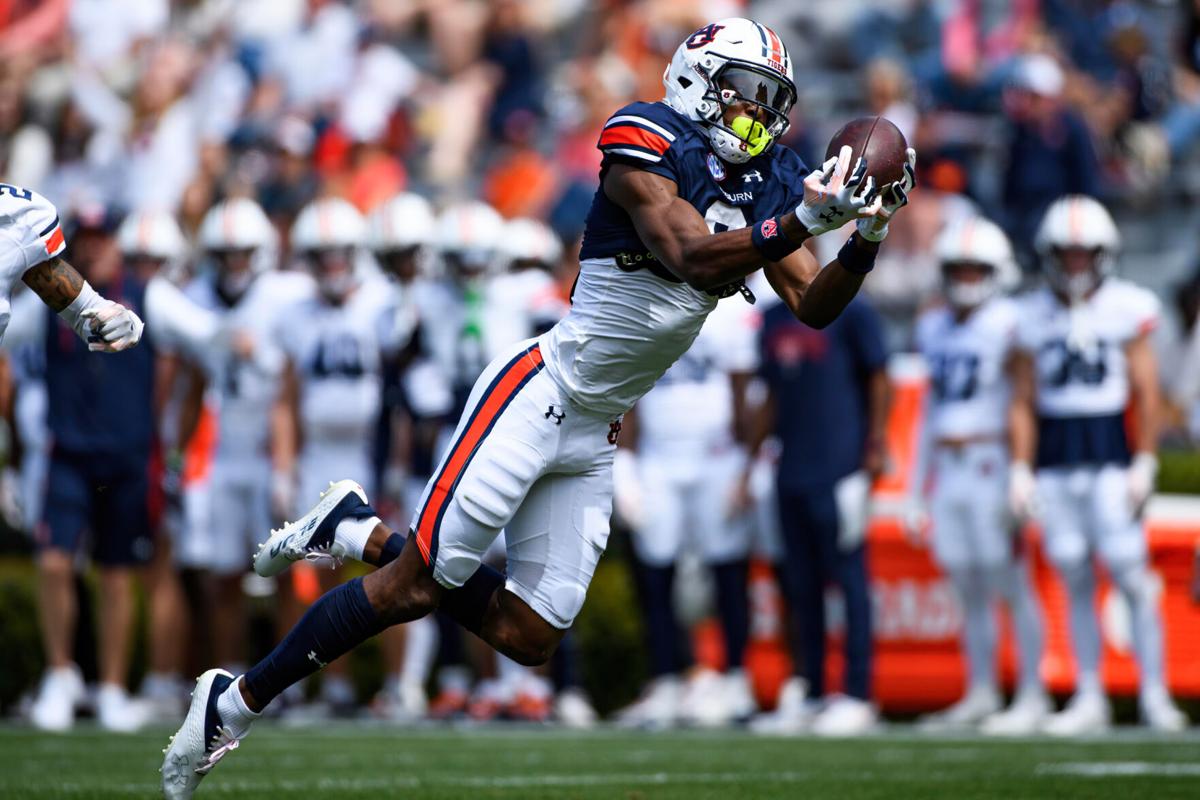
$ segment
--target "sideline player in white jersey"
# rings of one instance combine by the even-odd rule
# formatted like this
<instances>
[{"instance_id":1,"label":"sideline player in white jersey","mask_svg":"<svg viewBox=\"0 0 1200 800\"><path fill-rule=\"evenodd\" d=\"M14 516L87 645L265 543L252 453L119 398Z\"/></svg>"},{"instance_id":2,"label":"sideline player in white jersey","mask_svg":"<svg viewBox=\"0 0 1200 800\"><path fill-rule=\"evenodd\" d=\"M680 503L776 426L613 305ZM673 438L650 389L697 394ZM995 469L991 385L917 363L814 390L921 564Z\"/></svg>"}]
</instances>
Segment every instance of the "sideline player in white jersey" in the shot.
<instances>
[{"instance_id":1,"label":"sideline player in white jersey","mask_svg":"<svg viewBox=\"0 0 1200 800\"><path fill-rule=\"evenodd\" d=\"M278 257L277 235L267 216L254 200L232 197L213 205L202 219L197 240L202 253L200 272L186 287L187 296L221 320L224 334L200 355L203 380L193 401L210 409L216 420L216 441L206 477L186 488L187 522L175 558L182 567L206 571L212 575L211 597L219 623L211 631L216 661L226 664L244 663L246 638L244 594L241 583L259 531L271 525L271 419L280 391L285 356L274 337L284 309L313 293L312 280L305 274L275 270Z\"/></svg>"},{"instance_id":2,"label":"sideline player in white jersey","mask_svg":"<svg viewBox=\"0 0 1200 800\"><path fill-rule=\"evenodd\" d=\"M934 245L942 275L943 306L925 312L916 323L916 344L929 366L932 377L924 409L912 507L919 512L909 522L910 533L919 536L925 518L931 517L933 554L958 595L964 613L962 643L968 669L966 693L960 701L925 720L928 727L963 727L983 723L985 731L1032 734L1051 708L1038 673L1043 647L1040 611L1007 502L1007 420L1010 391L1009 373L1017 322L1016 306L1004 293L1016 286L1018 274L1009 242L997 225L979 216L950 224ZM994 600L1004 600L1012 611L1020 664L1015 701L1009 710L1000 714L1002 699L997 675L998 641Z\"/></svg>"},{"instance_id":3,"label":"sideline player in white jersey","mask_svg":"<svg viewBox=\"0 0 1200 800\"><path fill-rule=\"evenodd\" d=\"M601 135L601 184L588 217L580 273L569 315L536 341L522 342L487 366L471 394L460 424L414 518L410 537L379 524L364 536L362 520L344 521L365 507L365 496L349 482L337 485L314 510L270 539L255 566L261 575L275 573L308 553L340 551L381 568L325 594L267 658L241 678L213 669L201 676L187 717L164 757L161 782L168 798L190 798L202 777L243 739L260 712L279 692L388 626L418 618L438 607L503 654L529 666L546 662L579 612L609 532L612 460L622 416L690 345L720 297L739 293L745 277L764 268L778 294L799 319L819 327L828 325L855 295L873 263L891 216L902 207L913 184L916 154L910 150L904 176L898 183L879 188L847 146L812 173L776 138L785 133L796 94L788 53L776 33L750 20L730 17L697 30L680 45L664 75L665 101L630 104L610 118ZM807 238L856 221L857 231L824 270L804 247ZM481 557L503 529L507 540L507 577L481 564Z\"/></svg>"},{"instance_id":4,"label":"sideline player in white jersey","mask_svg":"<svg viewBox=\"0 0 1200 800\"><path fill-rule=\"evenodd\" d=\"M433 446L442 419L450 412L451 398L445 378L423 350L423 325L427 325L425 297L431 278L436 218L431 205L422 195L406 192L394 196L372 211L367 221L369 247L393 289L398 339L407 340L397 356L385 365L383 391L378 472L379 491L390 507L381 506L380 515L387 519L390 510L402 516L411 513L433 468ZM408 721L423 718L428 706L425 687L436 648L437 631L432 620L423 619L385 631L381 638L387 676L372 705L381 715L394 720Z\"/></svg>"},{"instance_id":5,"label":"sideline player in white jersey","mask_svg":"<svg viewBox=\"0 0 1200 800\"><path fill-rule=\"evenodd\" d=\"M276 469L298 487L297 497L316 497L338 478L348 478L361 486L374 487L372 448L382 407L384 362L403 344L402 331L397 328L393 289L380 277L367 272L367 222L353 205L337 197L318 199L301 210L290 232L292 251L315 281L316 294L282 310L275 336L285 355L283 402L295 436L294 446L279 449ZM321 701L336 713L348 713L355 703L352 686L341 665L322 681ZM339 572L319 572L323 588L330 589L342 579ZM336 566L339 559L322 559Z\"/></svg>"},{"instance_id":6,"label":"sideline player in white jersey","mask_svg":"<svg viewBox=\"0 0 1200 800\"><path fill-rule=\"evenodd\" d=\"M631 526L654 679L640 699L621 713L621 723L655 727L681 722L712 727L748 717L758 709L743 664L749 624L747 573L752 520L745 511L733 508L734 489L745 465L745 454L735 437L735 380L748 379L757 365L757 333L760 322L754 308L744 303L723 303L710 314L690 348L666 371L625 420L637 442L618 448L614 470L616 508ZM697 552L711 572L726 647L727 667L724 674L706 668L695 671L684 685L678 676L687 659L676 651L682 638L673 604L676 564L686 548Z\"/></svg>"},{"instance_id":7,"label":"sideline player in white jersey","mask_svg":"<svg viewBox=\"0 0 1200 800\"><path fill-rule=\"evenodd\" d=\"M1043 730L1060 736L1093 733L1111 725L1111 710L1100 679L1101 634L1095 602L1096 579L1093 558L1098 556L1130 609L1134 649L1140 672L1139 708L1144 723L1159 730L1179 730L1187 721L1171 700L1164 680L1162 627L1156 582L1147 562L1147 543L1142 514L1155 485L1159 404L1157 369L1149 335L1158 322L1159 302L1152 293L1113 275L1120 234L1105 207L1088 196L1067 196L1050 205L1034 240L1048 285L1021 299L1011 416L1012 458L1009 492L1014 512L1023 517L1037 515L1043 527L1045 552L1066 583L1077 674L1076 693L1063 711L1048 718ZM1127 439L1125 413L1131 402L1135 412L1134 439Z\"/></svg>"},{"instance_id":8,"label":"sideline player in white jersey","mask_svg":"<svg viewBox=\"0 0 1200 800\"><path fill-rule=\"evenodd\" d=\"M31 190L0 183L0 233L5 241L0 256L0 338L7 327L11 312L10 297L14 285L20 279L65 320L93 351L118 352L138 344L143 328L143 322L128 308L102 297L62 258L66 245L58 213L51 203Z\"/></svg>"}]
</instances>

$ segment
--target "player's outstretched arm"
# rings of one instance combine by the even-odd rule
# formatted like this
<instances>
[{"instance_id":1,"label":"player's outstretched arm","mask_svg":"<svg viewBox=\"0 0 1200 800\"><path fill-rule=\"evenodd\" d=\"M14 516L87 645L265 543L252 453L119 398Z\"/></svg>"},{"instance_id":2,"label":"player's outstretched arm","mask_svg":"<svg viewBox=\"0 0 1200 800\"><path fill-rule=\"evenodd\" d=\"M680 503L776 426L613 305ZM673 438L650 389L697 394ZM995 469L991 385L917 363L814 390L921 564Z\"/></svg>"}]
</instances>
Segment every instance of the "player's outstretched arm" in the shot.
<instances>
[{"instance_id":1,"label":"player's outstretched arm","mask_svg":"<svg viewBox=\"0 0 1200 800\"><path fill-rule=\"evenodd\" d=\"M604 191L609 198L628 213L641 240L656 258L671 272L694 288L703 291L725 285L743 278L762 266L765 258L754 246L750 227L713 234L696 208L678 195L677 183L665 177L622 164L614 164L604 179ZM785 232L798 244L810 237L792 213L784 217Z\"/></svg>"},{"instance_id":2,"label":"player's outstretched arm","mask_svg":"<svg viewBox=\"0 0 1200 800\"><path fill-rule=\"evenodd\" d=\"M44 302L66 320L92 351L117 352L135 346L141 339L143 323L134 312L115 302L102 298L65 259L55 257L36 265L24 273L23 280Z\"/></svg>"}]
</instances>

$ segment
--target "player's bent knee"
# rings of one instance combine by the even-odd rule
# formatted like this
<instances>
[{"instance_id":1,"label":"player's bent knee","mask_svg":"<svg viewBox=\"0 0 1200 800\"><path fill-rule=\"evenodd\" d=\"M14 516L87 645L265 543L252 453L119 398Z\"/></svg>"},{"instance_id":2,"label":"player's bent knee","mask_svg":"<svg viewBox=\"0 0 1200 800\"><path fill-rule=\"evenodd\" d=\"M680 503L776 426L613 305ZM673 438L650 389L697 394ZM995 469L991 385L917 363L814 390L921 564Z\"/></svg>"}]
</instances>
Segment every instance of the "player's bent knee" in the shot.
<instances>
[{"instance_id":1,"label":"player's bent knee","mask_svg":"<svg viewBox=\"0 0 1200 800\"><path fill-rule=\"evenodd\" d=\"M522 631L516 626L508 626L500 631L494 643L500 652L519 664L529 667L541 666L549 661L556 649L562 633L551 629L552 633Z\"/></svg>"},{"instance_id":2,"label":"player's bent knee","mask_svg":"<svg viewBox=\"0 0 1200 800\"><path fill-rule=\"evenodd\" d=\"M517 596L506 590L499 593L497 613L487 620L487 639L496 649L516 662L525 666L538 666L547 662L553 654L565 632L549 623Z\"/></svg>"}]
</instances>

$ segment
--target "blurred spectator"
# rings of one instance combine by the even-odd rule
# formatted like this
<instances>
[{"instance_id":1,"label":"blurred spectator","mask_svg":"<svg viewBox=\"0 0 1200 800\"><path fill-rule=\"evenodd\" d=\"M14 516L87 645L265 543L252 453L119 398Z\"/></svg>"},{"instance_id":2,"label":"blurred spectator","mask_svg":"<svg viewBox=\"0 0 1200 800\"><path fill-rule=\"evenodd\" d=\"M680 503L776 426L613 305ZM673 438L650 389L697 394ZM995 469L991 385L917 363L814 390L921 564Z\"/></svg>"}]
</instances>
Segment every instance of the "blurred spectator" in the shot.
<instances>
[{"instance_id":1,"label":"blurred spectator","mask_svg":"<svg viewBox=\"0 0 1200 800\"><path fill-rule=\"evenodd\" d=\"M870 113L884 117L894 123L909 143L916 143L918 114L909 97L910 89L908 76L901 65L895 62L881 59L874 61L868 65L865 78L866 90L866 100Z\"/></svg>"},{"instance_id":2,"label":"blurred spectator","mask_svg":"<svg viewBox=\"0 0 1200 800\"><path fill-rule=\"evenodd\" d=\"M1095 196L1101 193L1100 168L1090 134L1080 117L1064 106L1061 100L1065 79L1061 67L1049 55L1026 56L1016 67L1013 84L1006 96L1006 110L1011 129L1003 197L1008 229L1019 252L1024 254L1026 268L1033 262L1029 257L1034 232L1050 203L1065 194L1082 194Z\"/></svg>"},{"instance_id":3,"label":"blurred spectator","mask_svg":"<svg viewBox=\"0 0 1200 800\"><path fill-rule=\"evenodd\" d=\"M854 300L836 321L821 331L798 322L783 303L766 310L760 335L760 372L768 391L766 406L748 426L756 430L749 447L753 457L772 428L782 446L777 482L779 512L785 556L778 568L792 619L795 683L807 682L807 692L793 689L775 714L758 723L766 731L793 732L811 725L818 734L851 735L871 729L878 718L871 700L871 603L867 585L865 532L869 487L884 469L884 432L888 402L887 358L880 320L866 300ZM836 583L845 600L845 668L841 695L829 695L826 683L826 618L825 587ZM745 470L739 495L749 497L750 469ZM814 701L822 704L813 719Z\"/></svg>"},{"instance_id":4,"label":"blurred spectator","mask_svg":"<svg viewBox=\"0 0 1200 800\"><path fill-rule=\"evenodd\" d=\"M1200 139L1200 0L1184 1L1178 57L1173 70L1175 103L1163 121L1164 129L1172 155L1177 158L1192 150Z\"/></svg>"}]
</instances>

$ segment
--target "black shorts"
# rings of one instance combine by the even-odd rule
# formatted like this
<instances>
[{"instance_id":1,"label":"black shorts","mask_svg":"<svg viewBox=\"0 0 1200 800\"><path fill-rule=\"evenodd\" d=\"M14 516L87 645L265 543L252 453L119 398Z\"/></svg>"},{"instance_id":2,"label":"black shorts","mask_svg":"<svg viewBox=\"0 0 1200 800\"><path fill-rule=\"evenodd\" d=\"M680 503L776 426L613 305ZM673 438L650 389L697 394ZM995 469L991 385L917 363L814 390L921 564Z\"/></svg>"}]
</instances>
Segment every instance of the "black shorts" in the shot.
<instances>
[{"instance_id":1,"label":"black shorts","mask_svg":"<svg viewBox=\"0 0 1200 800\"><path fill-rule=\"evenodd\" d=\"M56 450L52 453L47 477L44 510L35 536L40 549L52 548L74 553L86 536L90 542L92 555L98 564L112 566L138 565L148 562L153 554L149 506L150 452L140 448L136 451L87 455Z\"/></svg>"}]
</instances>

